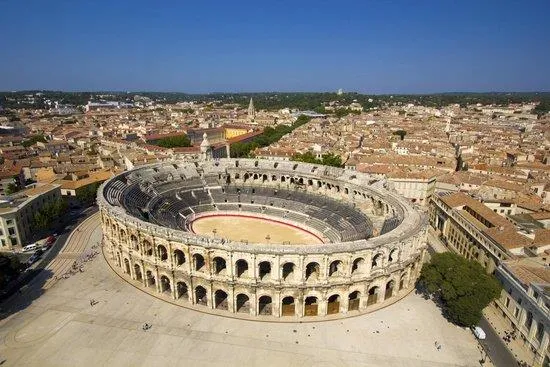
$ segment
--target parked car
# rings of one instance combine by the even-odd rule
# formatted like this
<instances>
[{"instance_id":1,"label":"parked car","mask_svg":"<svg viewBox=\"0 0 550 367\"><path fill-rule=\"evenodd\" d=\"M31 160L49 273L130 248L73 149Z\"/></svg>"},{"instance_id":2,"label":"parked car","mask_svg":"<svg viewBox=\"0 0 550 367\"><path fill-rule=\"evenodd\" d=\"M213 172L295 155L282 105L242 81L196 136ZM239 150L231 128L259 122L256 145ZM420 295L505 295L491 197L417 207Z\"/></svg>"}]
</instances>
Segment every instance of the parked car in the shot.
<instances>
[{"instance_id":1,"label":"parked car","mask_svg":"<svg viewBox=\"0 0 550 367\"><path fill-rule=\"evenodd\" d=\"M56 241L56 237L54 235L50 235L46 240L45 244L47 245L51 245L52 244Z\"/></svg>"},{"instance_id":2,"label":"parked car","mask_svg":"<svg viewBox=\"0 0 550 367\"><path fill-rule=\"evenodd\" d=\"M28 260L27 263L28 267L29 266L36 262L41 256L41 254L34 253Z\"/></svg>"},{"instance_id":3,"label":"parked car","mask_svg":"<svg viewBox=\"0 0 550 367\"><path fill-rule=\"evenodd\" d=\"M24 247L23 246L23 251L26 252L28 252L36 250L38 247L39 246L35 243L33 244L28 245Z\"/></svg>"},{"instance_id":4,"label":"parked car","mask_svg":"<svg viewBox=\"0 0 550 367\"><path fill-rule=\"evenodd\" d=\"M476 338L480 340L484 340L486 337L486 335L484 331L481 327L477 326L473 327L472 326L472 331Z\"/></svg>"}]
</instances>

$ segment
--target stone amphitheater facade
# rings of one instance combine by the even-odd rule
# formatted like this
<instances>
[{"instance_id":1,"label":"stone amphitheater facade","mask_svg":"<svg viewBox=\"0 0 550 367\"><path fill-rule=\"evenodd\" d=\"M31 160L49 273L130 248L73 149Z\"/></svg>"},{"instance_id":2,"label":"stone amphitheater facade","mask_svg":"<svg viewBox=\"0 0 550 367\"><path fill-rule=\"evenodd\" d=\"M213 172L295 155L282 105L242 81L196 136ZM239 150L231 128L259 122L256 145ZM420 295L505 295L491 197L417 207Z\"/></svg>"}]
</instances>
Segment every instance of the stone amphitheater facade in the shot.
<instances>
[{"instance_id":1,"label":"stone amphitheater facade","mask_svg":"<svg viewBox=\"0 0 550 367\"><path fill-rule=\"evenodd\" d=\"M370 312L400 299L413 289L426 253L426 221L422 214L396 193L386 188L387 183L368 175L349 170L303 163L245 159L223 159L215 161L184 162L178 161L145 166L121 174L104 183L98 193L105 254L112 267L130 282L171 302L190 308L235 317L266 320L315 320L342 317ZM239 242L193 234L187 230L188 221L211 211L273 217L321 235L325 242L315 245L299 245ZM281 192L290 198L269 203L269 197ZM263 204L253 203L258 191L262 191ZM293 206L293 196L303 201ZM244 190L235 197L227 193Z\"/></svg>"}]
</instances>

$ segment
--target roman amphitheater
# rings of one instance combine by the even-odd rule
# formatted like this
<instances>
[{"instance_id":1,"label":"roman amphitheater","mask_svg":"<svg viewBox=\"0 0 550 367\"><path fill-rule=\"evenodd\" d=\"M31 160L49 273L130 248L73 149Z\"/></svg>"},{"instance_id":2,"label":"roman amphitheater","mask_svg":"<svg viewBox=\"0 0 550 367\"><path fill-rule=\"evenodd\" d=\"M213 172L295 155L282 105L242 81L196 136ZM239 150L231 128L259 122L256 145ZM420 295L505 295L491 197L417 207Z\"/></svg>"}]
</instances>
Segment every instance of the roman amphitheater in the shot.
<instances>
[{"instance_id":1,"label":"roman amphitheater","mask_svg":"<svg viewBox=\"0 0 550 367\"><path fill-rule=\"evenodd\" d=\"M403 198L387 188L386 181L354 171L305 163L247 159L204 159L196 162L178 161L145 166L121 174L104 183L98 194L106 257L112 268L133 285L168 301L192 309L246 319L285 321L331 319L371 312L401 299L413 289L426 251L424 217Z\"/></svg>"}]
</instances>

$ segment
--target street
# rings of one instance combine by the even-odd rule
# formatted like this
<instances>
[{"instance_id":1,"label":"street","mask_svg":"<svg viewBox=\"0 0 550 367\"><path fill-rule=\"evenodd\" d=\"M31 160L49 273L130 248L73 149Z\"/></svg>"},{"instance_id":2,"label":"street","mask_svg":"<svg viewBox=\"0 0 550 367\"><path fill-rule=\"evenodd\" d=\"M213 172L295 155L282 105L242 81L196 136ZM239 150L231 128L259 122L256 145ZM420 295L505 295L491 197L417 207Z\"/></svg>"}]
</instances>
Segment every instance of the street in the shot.
<instances>
[{"instance_id":1,"label":"street","mask_svg":"<svg viewBox=\"0 0 550 367\"><path fill-rule=\"evenodd\" d=\"M479 341L484 346L485 350L496 367L514 367L519 366L514 356L507 348L504 343L500 338L495 331L484 317L480 320L479 326L486 332L486 339Z\"/></svg>"}]
</instances>

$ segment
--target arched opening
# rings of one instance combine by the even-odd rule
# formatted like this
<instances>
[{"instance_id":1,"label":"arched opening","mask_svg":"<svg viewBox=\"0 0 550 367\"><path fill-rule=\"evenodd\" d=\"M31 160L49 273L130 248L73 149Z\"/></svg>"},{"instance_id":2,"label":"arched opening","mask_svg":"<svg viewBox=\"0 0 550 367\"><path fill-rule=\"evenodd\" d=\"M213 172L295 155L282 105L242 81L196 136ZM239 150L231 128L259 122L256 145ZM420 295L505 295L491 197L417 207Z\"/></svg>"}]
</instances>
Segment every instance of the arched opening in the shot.
<instances>
[{"instance_id":1,"label":"arched opening","mask_svg":"<svg viewBox=\"0 0 550 367\"><path fill-rule=\"evenodd\" d=\"M236 262L236 273L237 277L247 276L248 274L248 263L244 260L241 259Z\"/></svg>"},{"instance_id":2,"label":"arched opening","mask_svg":"<svg viewBox=\"0 0 550 367\"><path fill-rule=\"evenodd\" d=\"M398 249L392 249L388 257L388 261L391 263L392 262L397 261L398 257Z\"/></svg>"},{"instance_id":3,"label":"arched opening","mask_svg":"<svg viewBox=\"0 0 550 367\"><path fill-rule=\"evenodd\" d=\"M304 304L304 316L317 316L318 314L318 301L317 297L311 296L310 297L306 297Z\"/></svg>"},{"instance_id":4,"label":"arched opening","mask_svg":"<svg viewBox=\"0 0 550 367\"><path fill-rule=\"evenodd\" d=\"M336 295L333 295L328 298L327 309L327 314L334 314L339 313L340 307L340 297L338 294L334 294Z\"/></svg>"},{"instance_id":5,"label":"arched opening","mask_svg":"<svg viewBox=\"0 0 550 367\"><path fill-rule=\"evenodd\" d=\"M178 249L174 251L174 261L176 265L176 266L180 266L184 264L185 262L185 254L180 250Z\"/></svg>"},{"instance_id":6,"label":"arched opening","mask_svg":"<svg viewBox=\"0 0 550 367\"><path fill-rule=\"evenodd\" d=\"M177 282L176 288L177 296L178 299L183 298L187 301L189 297L188 293L188 289L187 285L183 282Z\"/></svg>"},{"instance_id":7,"label":"arched opening","mask_svg":"<svg viewBox=\"0 0 550 367\"><path fill-rule=\"evenodd\" d=\"M201 286L197 286L195 289L195 296L196 304L206 306L207 304L207 293L205 288Z\"/></svg>"},{"instance_id":8,"label":"arched opening","mask_svg":"<svg viewBox=\"0 0 550 367\"><path fill-rule=\"evenodd\" d=\"M121 240L125 240L126 238L126 233L124 229L121 229L120 232L120 236Z\"/></svg>"},{"instance_id":9,"label":"arched opening","mask_svg":"<svg viewBox=\"0 0 550 367\"><path fill-rule=\"evenodd\" d=\"M228 310L228 297L227 293L222 290L217 290L214 295L214 306L216 309L227 310Z\"/></svg>"},{"instance_id":10,"label":"arched opening","mask_svg":"<svg viewBox=\"0 0 550 367\"><path fill-rule=\"evenodd\" d=\"M392 297L394 288L395 286L395 282L396 281L392 280L386 283L385 294L384 299L388 299L388 298Z\"/></svg>"},{"instance_id":11,"label":"arched opening","mask_svg":"<svg viewBox=\"0 0 550 367\"><path fill-rule=\"evenodd\" d=\"M158 245L157 248L158 255L160 260L162 261L166 261L168 257L167 251L165 246L161 245Z\"/></svg>"},{"instance_id":12,"label":"arched opening","mask_svg":"<svg viewBox=\"0 0 550 367\"><path fill-rule=\"evenodd\" d=\"M221 275L225 274L226 270L226 260L220 257L215 257L213 260L213 265L214 271L216 275Z\"/></svg>"},{"instance_id":13,"label":"arched opening","mask_svg":"<svg viewBox=\"0 0 550 367\"><path fill-rule=\"evenodd\" d=\"M265 173L262 177L262 182L266 182L268 179L268 177Z\"/></svg>"},{"instance_id":14,"label":"arched opening","mask_svg":"<svg viewBox=\"0 0 550 367\"><path fill-rule=\"evenodd\" d=\"M382 254L377 254L372 258L371 268L375 269L376 268L382 266Z\"/></svg>"},{"instance_id":15,"label":"arched opening","mask_svg":"<svg viewBox=\"0 0 550 367\"><path fill-rule=\"evenodd\" d=\"M129 260L125 258L124 261L124 269L125 273L130 274L130 264Z\"/></svg>"},{"instance_id":16,"label":"arched opening","mask_svg":"<svg viewBox=\"0 0 550 367\"><path fill-rule=\"evenodd\" d=\"M350 293L348 297L348 310L351 311L355 310L359 310L361 293L358 291L353 291L355 292Z\"/></svg>"},{"instance_id":17,"label":"arched opening","mask_svg":"<svg viewBox=\"0 0 550 367\"><path fill-rule=\"evenodd\" d=\"M400 280L399 286L399 290L402 290L404 288L405 280L405 275L403 275Z\"/></svg>"},{"instance_id":18,"label":"arched opening","mask_svg":"<svg viewBox=\"0 0 550 367\"><path fill-rule=\"evenodd\" d=\"M360 274L364 272L365 270L365 262L364 258L359 257L361 258L357 258L353 261L352 268L352 274Z\"/></svg>"},{"instance_id":19,"label":"arched opening","mask_svg":"<svg viewBox=\"0 0 550 367\"><path fill-rule=\"evenodd\" d=\"M140 265L136 264L134 266L135 279L141 281L142 279L142 274Z\"/></svg>"},{"instance_id":20,"label":"arched opening","mask_svg":"<svg viewBox=\"0 0 550 367\"><path fill-rule=\"evenodd\" d=\"M139 245L138 240L136 236L132 234L130 237L131 245L133 249L139 251Z\"/></svg>"},{"instance_id":21,"label":"arched opening","mask_svg":"<svg viewBox=\"0 0 550 367\"><path fill-rule=\"evenodd\" d=\"M150 270L147 270L146 273L147 286L150 287L155 287L156 282L155 278L153 274Z\"/></svg>"},{"instance_id":22,"label":"arched opening","mask_svg":"<svg viewBox=\"0 0 550 367\"><path fill-rule=\"evenodd\" d=\"M314 280L319 278L320 272L320 268L319 264L315 262L312 262L306 265L306 280Z\"/></svg>"},{"instance_id":23,"label":"arched opening","mask_svg":"<svg viewBox=\"0 0 550 367\"><path fill-rule=\"evenodd\" d=\"M373 304L377 303L378 299L378 293L379 287L375 286L375 287L370 288L368 292L367 306L373 305Z\"/></svg>"},{"instance_id":24,"label":"arched opening","mask_svg":"<svg viewBox=\"0 0 550 367\"><path fill-rule=\"evenodd\" d=\"M271 266L270 262L266 261L264 261L259 263L259 276L261 280L269 279L269 278L271 274Z\"/></svg>"},{"instance_id":25,"label":"arched opening","mask_svg":"<svg viewBox=\"0 0 550 367\"><path fill-rule=\"evenodd\" d=\"M272 175L271 181L272 180L273 181L277 181L277 176L276 175Z\"/></svg>"},{"instance_id":26,"label":"arched opening","mask_svg":"<svg viewBox=\"0 0 550 367\"><path fill-rule=\"evenodd\" d=\"M295 314L295 301L294 297L288 296L283 298L282 303L281 312L282 316L294 316Z\"/></svg>"},{"instance_id":27,"label":"arched opening","mask_svg":"<svg viewBox=\"0 0 550 367\"><path fill-rule=\"evenodd\" d=\"M164 293L170 294L171 292L170 281L168 277L164 275L162 275L160 279L160 284L161 292Z\"/></svg>"},{"instance_id":28,"label":"arched opening","mask_svg":"<svg viewBox=\"0 0 550 367\"><path fill-rule=\"evenodd\" d=\"M288 263L283 264L282 271L282 279L286 281L288 281L293 280L294 276L294 274L295 264L291 262L286 262Z\"/></svg>"},{"instance_id":29,"label":"arched opening","mask_svg":"<svg viewBox=\"0 0 550 367\"><path fill-rule=\"evenodd\" d=\"M194 254L193 256L193 260L194 270L197 271L203 271L205 266L205 263L204 258L202 255L198 254Z\"/></svg>"},{"instance_id":30,"label":"arched opening","mask_svg":"<svg viewBox=\"0 0 550 367\"><path fill-rule=\"evenodd\" d=\"M117 264L120 268L122 266L121 257L120 253L117 253Z\"/></svg>"},{"instance_id":31,"label":"arched opening","mask_svg":"<svg viewBox=\"0 0 550 367\"><path fill-rule=\"evenodd\" d=\"M259 298L258 305L258 314L261 315L272 315L272 300L270 296L262 296Z\"/></svg>"},{"instance_id":32,"label":"arched opening","mask_svg":"<svg viewBox=\"0 0 550 367\"><path fill-rule=\"evenodd\" d=\"M144 240L143 243L143 247L145 254L145 255L150 256L154 255L153 254L153 248L150 242L146 240Z\"/></svg>"},{"instance_id":33,"label":"arched opening","mask_svg":"<svg viewBox=\"0 0 550 367\"><path fill-rule=\"evenodd\" d=\"M331 263L329 267L329 276L338 276L343 275L343 265L342 261L338 260L336 260Z\"/></svg>"},{"instance_id":34,"label":"arched opening","mask_svg":"<svg viewBox=\"0 0 550 367\"><path fill-rule=\"evenodd\" d=\"M250 311L250 301L249 297L245 294L238 294L236 298L236 311L242 313L249 313Z\"/></svg>"},{"instance_id":35,"label":"arched opening","mask_svg":"<svg viewBox=\"0 0 550 367\"><path fill-rule=\"evenodd\" d=\"M286 177L285 176L281 176L281 182L285 183L284 182L286 181Z\"/></svg>"}]
</instances>

